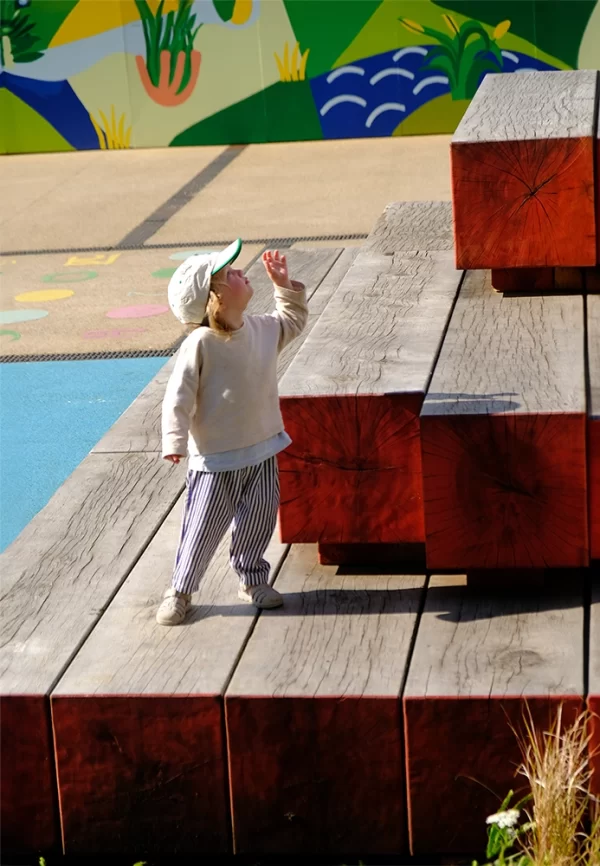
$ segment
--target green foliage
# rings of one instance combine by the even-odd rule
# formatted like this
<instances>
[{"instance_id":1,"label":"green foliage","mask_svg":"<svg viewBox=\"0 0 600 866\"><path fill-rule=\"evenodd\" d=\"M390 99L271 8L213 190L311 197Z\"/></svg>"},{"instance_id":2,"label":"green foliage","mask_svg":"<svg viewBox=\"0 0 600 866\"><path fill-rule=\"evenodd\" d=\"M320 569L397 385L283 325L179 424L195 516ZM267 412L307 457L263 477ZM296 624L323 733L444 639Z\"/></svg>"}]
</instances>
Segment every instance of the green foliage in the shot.
<instances>
[{"instance_id":1,"label":"green foliage","mask_svg":"<svg viewBox=\"0 0 600 866\"><path fill-rule=\"evenodd\" d=\"M504 18L511 19L511 33L524 39L571 67L576 69L580 44L588 22L598 0L524 0L432 0L436 5L456 12L468 18L474 18L493 26L495 22Z\"/></svg>"},{"instance_id":2,"label":"green foliage","mask_svg":"<svg viewBox=\"0 0 600 866\"><path fill-rule=\"evenodd\" d=\"M406 28L412 32L418 32L436 40L439 44L429 50L427 62L425 68L442 72L448 77L452 98L457 100L470 99L474 96L482 75L488 72L501 72L503 67L503 59L496 40L506 33L511 22L499 24L491 37L481 22L472 20L466 21L459 27L450 15L442 15L450 32L450 36L433 28L403 18L399 19Z\"/></svg>"},{"instance_id":3,"label":"green foliage","mask_svg":"<svg viewBox=\"0 0 600 866\"><path fill-rule=\"evenodd\" d=\"M313 78L333 68L336 61L344 52L381 4L383 0L347 0L341 4L338 0L283 0L296 39L302 47L310 49L307 72L307 77Z\"/></svg>"},{"instance_id":4,"label":"green foliage","mask_svg":"<svg viewBox=\"0 0 600 866\"><path fill-rule=\"evenodd\" d=\"M182 93L191 78L191 55L196 35L202 25L195 26L196 16L191 13L193 0L180 0L177 12L171 11L163 18L165 0L161 0L155 14L151 10L146 0L135 0L142 23L146 46L146 67L152 84L158 88L160 81L160 59L162 51L167 51L171 54L169 84L173 81L178 56L182 51L185 55L184 73L177 93Z\"/></svg>"},{"instance_id":5,"label":"green foliage","mask_svg":"<svg viewBox=\"0 0 600 866\"><path fill-rule=\"evenodd\" d=\"M4 39L8 38L10 45L10 52L15 63L28 63L43 57L43 50L40 50L40 42L36 33L35 22L31 20L30 7L32 0L0 0L0 61L4 67L8 58L5 55L5 48Z\"/></svg>"},{"instance_id":6,"label":"green foliage","mask_svg":"<svg viewBox=\"0 0 600 866\"><path fill-rule=\"evenodd\" d=\"M524 798L513 806L510 805L514 792L510 791L501 805L496 815L488 817L488 840L486 850L486 857L490 861L484 866L533 866L529 857L521 853L507 854L520 837L528 833L532 826L530 822L517 827L517 822L522 805L531 798L531 794ZM473 861L472 866L478 866L477 861Z\"/></svg>"}]
</instances>

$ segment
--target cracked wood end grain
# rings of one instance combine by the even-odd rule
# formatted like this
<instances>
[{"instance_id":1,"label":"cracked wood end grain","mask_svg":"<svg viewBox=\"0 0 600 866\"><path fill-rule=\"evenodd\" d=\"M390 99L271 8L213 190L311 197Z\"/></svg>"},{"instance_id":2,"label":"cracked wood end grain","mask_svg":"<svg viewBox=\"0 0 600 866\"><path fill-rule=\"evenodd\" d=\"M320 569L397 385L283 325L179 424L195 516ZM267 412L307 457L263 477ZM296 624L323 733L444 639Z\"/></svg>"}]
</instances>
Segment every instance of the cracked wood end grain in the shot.
<instances>
[{"instance_id":1,"label":"cracked wood end grain","mask_svg":"<svg viewBox=\"0 0 600 866\"><path fill-rule=\"evenodd\" d=\"M582 267L595 265L597 256L594 181L594 122L597 72L589 70L576 71L490 75L485 78L452 139L451 150L454 226L457 268Z\"/></svg>"}]
</instances>

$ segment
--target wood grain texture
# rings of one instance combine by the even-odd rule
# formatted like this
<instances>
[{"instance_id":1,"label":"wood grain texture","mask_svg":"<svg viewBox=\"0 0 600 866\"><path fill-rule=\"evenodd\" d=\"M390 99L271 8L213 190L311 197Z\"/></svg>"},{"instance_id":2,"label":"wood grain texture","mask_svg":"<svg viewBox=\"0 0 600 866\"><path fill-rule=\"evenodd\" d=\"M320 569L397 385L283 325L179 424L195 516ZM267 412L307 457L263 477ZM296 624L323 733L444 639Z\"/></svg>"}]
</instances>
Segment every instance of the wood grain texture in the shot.
<instances>
[{"instance_id":1,"label":"wood grain texture","mask_svg":"<svg viewBox=\"0 0 600 866\"><path fill-rule=\"evenodd\" d=\"M523 267L590 266L596 263L595 199L594 190L594 121L597 74L592 69L564 72L487 75L457 129L451 144L451 160L456 267L477 269Z\"/></svg>"},{"instance_id":2,"label":"wood grain texture","mask_svg":"<svg viewBox=\"0 0 600 866\"><path fill-rule=\"evenodd\" d=\"M587 335L589 395L588 415L591 420L600 420L600 296L594 295L588 295L586 299L586 313Z\"/></svg>"},{"instance_id":3,"label":"wood grain texture","mask_svg":"<svg viewBox=\"0 0 600 866\"><path fill-rule=\"evenodd\" d=\"M596 263L600 266L600 172L598 168L600 165L600 125L597 124L595 144L595 164L596 168L595 177L595 200L596 228L597 254ZM600 81L598 85L600 88Z\"/></svg>"},{"instance_id":4,"label":"wood grain texture","mask_svg":"<svg viewBox=\"0 0 600 866\"><path fill-rule=\"evenodd\" d=\"M183 470L160 462L154 454L92 455L85 459L44 508L0 557L2 576L2 620L0 630L0 690L3 706L3 737L18 744L14 755L23 755L23 764L11 758L3 767L2 824L13 835L19 827L24 850L31 850L31 788L36 785L38 798L44 796L48 825L54 820L54 799L48 786L49 742L44 730L21 719L21 708L38 716L49 708L46 696L78 650L181 491L183 483ZM46 714L46 724L49 730L50 720Z\"/></svg>"},{"instance_id":5,"label":"wood grain texture","mask_svg":"<svg viewBox=\"0 0 600 866\"><path fill-rule=\"evenodd\" d=\"M536 591L511 595L467 590L465 576L432 576L413 652L404 695L411 851L418 855L480 852L485 844L485 817L496 811L507 792L521 786L514 774L521 757L511 725L522 730L523 715L529 705L535 725L545 727L562 702L568 721L582 709L584 689L583 580L579 571L561 573L542 595Z\"/></svg>"},{"instance_id":6,"label":"wood grain texture","mask_svg":"<svg viewBox=\"0 0 600 866\"><path fill-rule=\"evenodd\" d=\"M310 853L329 854L402 852L405 848L403 784L402 733L399 697L424 585L424 576L338 575L335 568L318 566L313 546L293 546L275 584L285 597L284 609L262 614L227 690L226 706L235 844L236 853Z\"/></svg>"},{"instance_id":7,"label":"wood grain texture","mask_svg":"<svg viewBox=\"0 0 600 866\"><path fill-rule=\"evenodd\" d=\"M588 557L583 302L580 296L508 297L495 294L485 272L469 272L462 287L421 414L421 430L427 557L429 568L462 568L554 567L587 565Z\"/></svg>"},{"instance_id":8,"label":"wood grain texture","mask_svg":"<svg viewBox=\"0 0 600 866\"><path fill-rule=\"evenodd\" d=\"M424 536L419 429L419 413L423 398L418 395L383 395L378 397L314 398L284 398L281 405L284 424L293 442L279 457L281 485L280 527L282 540L286 542L365 543L423 542Z\"/></svg>"},{"instance_id":9,"label":"wood grain texture","mask_svg":"<svg viewBox=\"0 0 600 866\"><path fill-rule=\"evenodd\" d=\"M229 852L229 824L226 785L226 766L223 736L222 702L215 696L54 696L52 711L56 733L56 757L60 775L60 793L63 837L66 854L167 855Z\"/></svg>"},{"instance_id":10,"label":"wood grain texture","mask_svg":"<svg viewBox=\"0 0 600 866\"><path fill-rule=\"evenodd\" d=\"M60 837L54 768L52 757L53 751L48 697L38 695L13 696L0 699L0 788L2 795L2 851L5 857L11 852L21 853L26 849L48 854L60 852Z\"/></svg>"},{"instance_id":11,"label":"wood grain texture","mask_svg":"<svg viewBox=\"0 0 600 866\"><path fill-rule=\"evenodd\" d=\"M125 412L106 433L93 449L94 453L142 451L161 452L161 411L165 388L175 361L174 356L165 365ZM312 296L331 272L343 250L329 249L290 250L287 254L290 273L306 285L308 295ZM247 274L255 291L248 312L256 315L269 313L274 308L272 284L267 277L260 259L248 269ZM285 368L299 347L304 335L288 346L280 359ZM353 257L346 254L342 264L348 260L348 266ZM331 289L325 284L323 294ZM338 269L335 274L343 275Z\"/></svg>"},{"instance_id":12,"label":"wood grain texture","mask_svg":"<svg viewBox=\"0 0 600 866\"><path fill-rule=\"evenodd\" d=\"M179 851L208 853L228 850L229 806L225 796L226 758L221 733L224 724L222 696L233 669L257 617L257 610L237 599L237 579L229 565L229 535L223 540L194 598L193 611L183 628L164 628L155 623L155 614L165 588L169 585L181 521L182 501L174 508L51 695L57 752L57 767L66 854L125 852L139 857L141 851L173 854ZM275 570L288 549L274 538L266 555Z\"/></svg>"},{"instance_id":13,"label":"wood grain texture","mask_svg":"<svg viewBox=\"0 0 600 866\"><path fill-rule=\"evenodd\" d=\"M592 560L600 560L600 419L590 419L587 426L588 436L588 455L587 460L589 503L590 549L590 556Z\"/></svg>"},{"instance_id":14,"label":"wood grain texture","mask_svg":"<svg viewBox=\"0 0 600 866\"><path fill-rule=\"evenodd\" d=\"M423 536L418 414L460 281L447 252L390 255L360 253L280 383L282 415L294 444L280 455L282 497L281 514L282 540L291 542L362 543L422 542Z\"/></svg>"},{"instance_id":15,"label":"wood grain texture","mask_svg":"<svg viewBox=\"0 0 600 866\"><path fill-rule=\"evenodd\" d=\"M393 202L386 207L363 246L363 250L375 254L391 255L400 251L437 251L453 249L452 202Z\"/></svg>"},{"instance_id":16,"label":"wood grain texture","mask_svg":"<svg viewBox=\"0 0 600 866\"><path fill-rule=\"evenodd\" d=\"M588 295L586 303L589 396L588 411L588 478L590 533L590 554L593 559L600 559L600 295Z\"/></svg>"}]
</instances>

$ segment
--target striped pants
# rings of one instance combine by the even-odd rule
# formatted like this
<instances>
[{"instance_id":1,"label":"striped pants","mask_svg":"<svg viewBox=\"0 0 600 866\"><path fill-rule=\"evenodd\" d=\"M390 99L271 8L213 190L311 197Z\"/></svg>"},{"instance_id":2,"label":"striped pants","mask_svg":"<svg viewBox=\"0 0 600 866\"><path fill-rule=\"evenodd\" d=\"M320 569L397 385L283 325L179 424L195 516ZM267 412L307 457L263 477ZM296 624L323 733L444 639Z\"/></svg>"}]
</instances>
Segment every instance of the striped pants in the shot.
<instances>
[{"instance_id":1,"label":"striped pants","mask_svg":"<svg viewBox=\"0 0 600 866\"><path fill-rule=\"evenodd\" d=\"M183 519L172 584L178 591L188 593L195 592L228 528L232 526L232 537L230 549L230 562L243 587L267 583L271 567L263 557L275 529L280 495L277 458L274 456L257 465L235 470L211 473L189 470L187 476L187 492Z\"/></svg>"}]
</instances>

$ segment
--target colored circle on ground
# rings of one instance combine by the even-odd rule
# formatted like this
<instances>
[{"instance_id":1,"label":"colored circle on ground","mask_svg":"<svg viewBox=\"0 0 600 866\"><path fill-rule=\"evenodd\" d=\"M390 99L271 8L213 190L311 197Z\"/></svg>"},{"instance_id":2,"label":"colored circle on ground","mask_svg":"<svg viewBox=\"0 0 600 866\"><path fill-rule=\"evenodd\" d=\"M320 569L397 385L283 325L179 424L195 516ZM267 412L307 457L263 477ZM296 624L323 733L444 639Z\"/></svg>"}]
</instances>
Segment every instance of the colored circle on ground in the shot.
<instances>
[{"instance_id":1,"label":"colored circle on ground","mask_svg":"<svg viewBox=\"0 0 600 866\"><path fill-rule=\"evenodd\" d=\"M98 277L98 272L91 270L80 271L76 270L69 270L45 275L41 278L43 282L54 283L69 283L85 281Z\"/></svg>"},{"instance_id":2,"label":"colored circle on ground","mask_svg":"<svg viewBox=\"0 0 600 866\"><path fill-rule=\"evenodd\" d=\"M49 289L23 293L15 296L15 301L25 303L34 302L44 302L64 299L74 295L74 290L58 289Z\"/></svg>"},{"instance_id":3,"label":"colored circle on ground","mask_svg":"<svg viewBox=\"0 0 600 866\"><path fill-rule=\"evenodd\" d=\"M169 311L169 306L165 305L146 304L141 305L122 307L109 311L106 316L112 319L134 319L151 317L160 315Z\"/></svg>"},{"instance_id":4,"label":"colored circle on ground","mask_svg":"<svg viewBox=\"0 0 600 866\"><path fill-rule=\"evenodd\" d=\"M0 336L12 336L11 342L21 339L21 334L15 331L9 330L0 329Z\"/></svg>"},{"instance_id":5,"label":"colored circle on ground","mask_svg":"<svg viewBox=\"0 0 600 866\"><path fill-rule=\"evenodd\" d=\"M18 310L0 311L0 325L13 324L15 323L31 321L43 318L47 316L49 312L42 310L33 310Z\"/></svg>"},{"instance_id":6,"label":"colored circle on ground","mask_svg":"<svg viewBox=\"0 0 600 866\"><path fill-rule=\"evenodd\" d=\"M189 257L194 255L205 254L212 252L212 250L189 250L185 251L180 251L173 253L169 256L170 259L176 261L183 261Z\"/></svg>"},{"instance_id":7,"label":"colored circle on ground","mask_svg":"<svg viewBox=\"0 0 600 866\"><path fill-rule=\"evenodd\" d=\"M177 268L164 268L156 271L152 273L152 277L163 278L170 278L175 272Z\"/></svg>"}]
</instances>

